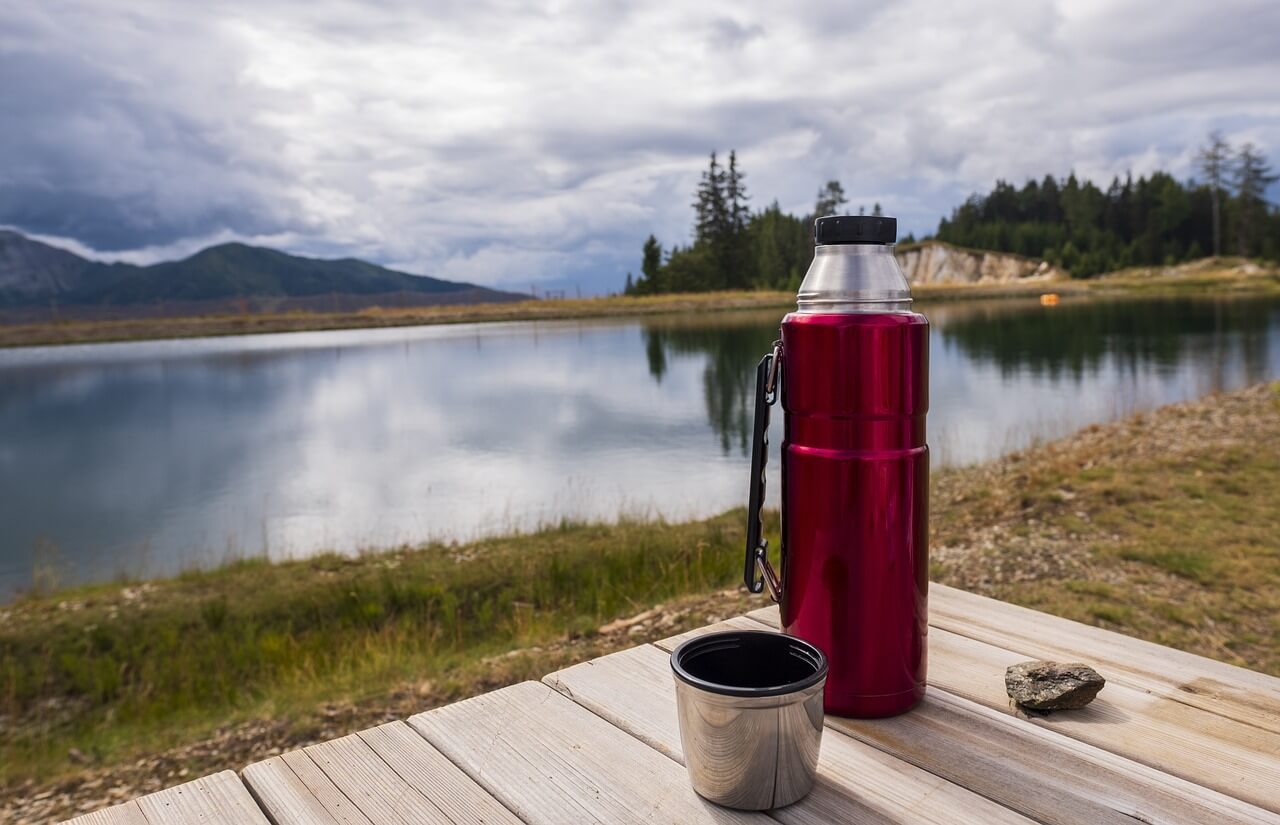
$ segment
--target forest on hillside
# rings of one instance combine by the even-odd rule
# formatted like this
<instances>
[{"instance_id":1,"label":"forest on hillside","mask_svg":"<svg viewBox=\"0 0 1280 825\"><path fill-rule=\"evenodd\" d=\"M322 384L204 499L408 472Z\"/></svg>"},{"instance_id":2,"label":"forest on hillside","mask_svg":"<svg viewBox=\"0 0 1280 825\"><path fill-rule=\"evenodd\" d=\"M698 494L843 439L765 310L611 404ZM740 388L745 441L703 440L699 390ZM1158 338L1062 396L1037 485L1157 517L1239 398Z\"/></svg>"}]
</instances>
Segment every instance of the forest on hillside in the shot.
<instances>
[{"instance_id":1,"label":"forest on hillside","mask_svg":"<svg viewBox=\"0 0 1280 825\"><path fill-rule=\"evenodd\" d=\"M1064 179L1029 180L1021 187L999 180L988 194L974 194L941 221L933 238L960 246L1045 258L1080 279L1131 266L1168 265L1216 254L1280 260L1280 211L1265 199L1266 188L1277 179L1263 154L1250 143L1235 149L1215 132L1197 154L1198 179L1180 181L1162 170L1146 176L1114 178L1105 189L1072 173ZM751 210L743 172L733 151L724 165L713 152L695 194L692 243L664 248L653 234L644 242L640 276L627 275L626 293L637 294L755 288L796 289L812 256L812 223L816 217L840 213L848 201L839 180L829 181L819 189L812 212L801 216L783 212L776 201L760 211ZM909 235L899 240L904 245L916 240ZM870 212L880 214L879 203Z\"/></svg>"}]
</instances>

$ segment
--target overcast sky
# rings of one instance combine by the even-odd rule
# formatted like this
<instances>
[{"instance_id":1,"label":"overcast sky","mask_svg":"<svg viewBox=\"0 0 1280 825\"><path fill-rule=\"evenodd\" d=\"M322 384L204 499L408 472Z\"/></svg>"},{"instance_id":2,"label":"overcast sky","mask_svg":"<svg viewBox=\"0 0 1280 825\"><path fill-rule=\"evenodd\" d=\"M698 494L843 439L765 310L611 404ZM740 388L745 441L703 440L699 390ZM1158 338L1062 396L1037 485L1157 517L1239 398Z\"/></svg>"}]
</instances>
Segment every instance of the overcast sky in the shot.
<instances>
[{"instance_id":1,"label":"overcast sky","mask_svg":"<svg viewBox=\"0 0 1280 825\"><path fill-rule=\"evenodd\" d=\"M1005 179L1075 172L1096 179L1163 168L1189 177L1195 148L1211 128L1259 144L1280 167L1280 2L1132 0L1056 2L632 2L532 3L306 0L208 0L204 2L0 0L0 222L100 257L146 262L180 256L217 241L238 239L322 257L357 256L412 272L513 288L617 290L650 231L666 245L688 242L692 191L710 150L736 148L756 208L776 199L790 212L810 209L819 183L838 177L855 206L879 201L907 230L924 233L970 193Z\"/></svg>"}]
</instances>

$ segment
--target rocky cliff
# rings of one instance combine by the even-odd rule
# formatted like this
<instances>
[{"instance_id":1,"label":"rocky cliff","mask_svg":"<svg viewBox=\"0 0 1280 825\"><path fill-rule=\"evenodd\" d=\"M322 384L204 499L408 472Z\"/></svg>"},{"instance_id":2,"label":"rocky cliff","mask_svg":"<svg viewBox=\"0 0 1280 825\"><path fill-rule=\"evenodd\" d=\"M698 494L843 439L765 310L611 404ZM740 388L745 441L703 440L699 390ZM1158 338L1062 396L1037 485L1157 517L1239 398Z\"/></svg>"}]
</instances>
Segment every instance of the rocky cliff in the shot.
<instances>
[{"instance_id":1,"label":"rocky cliff","mask_svg":"<svg viewBox=\"0 0 1280 825\"><path fill-rule=\"evenodd\" d=\"M898 259L909 281L914 284L1006 283L1019 281L1064 279L1068 277L1065 272L1047 262L1004 253L965 249L934 241L928 241L898 251Z\"/></svg>"}]
</instances>

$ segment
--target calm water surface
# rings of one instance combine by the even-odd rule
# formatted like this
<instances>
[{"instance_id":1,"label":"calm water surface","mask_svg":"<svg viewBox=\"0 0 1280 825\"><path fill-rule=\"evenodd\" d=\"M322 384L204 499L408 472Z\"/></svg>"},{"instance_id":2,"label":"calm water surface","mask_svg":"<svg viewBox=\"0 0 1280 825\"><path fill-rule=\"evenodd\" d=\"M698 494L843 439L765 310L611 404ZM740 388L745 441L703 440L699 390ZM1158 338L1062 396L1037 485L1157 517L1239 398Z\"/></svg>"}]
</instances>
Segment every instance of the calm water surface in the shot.
<instances>
[{"instance_id":1,"label":"calm water surface","mask_svg":"<svg viewBox=\"0 0 1280 825\"><path fill-rule=\"evenodd\" d=\"M634 320L495 324L0 350L0 600L38 580L67 584L130 575L158 575L256 553L281 558L331 549L343 552L424 539L463 539L577 518L612 519L622 514L680 519L707 515L745 503L754 366L775 336L781 312ZM935 467L978 461L1141 409L1280 376L1280 299L1079 300L1048 309L1026 300L922 306L932 321L929 439Z\"/></svg>"}]
</instances>

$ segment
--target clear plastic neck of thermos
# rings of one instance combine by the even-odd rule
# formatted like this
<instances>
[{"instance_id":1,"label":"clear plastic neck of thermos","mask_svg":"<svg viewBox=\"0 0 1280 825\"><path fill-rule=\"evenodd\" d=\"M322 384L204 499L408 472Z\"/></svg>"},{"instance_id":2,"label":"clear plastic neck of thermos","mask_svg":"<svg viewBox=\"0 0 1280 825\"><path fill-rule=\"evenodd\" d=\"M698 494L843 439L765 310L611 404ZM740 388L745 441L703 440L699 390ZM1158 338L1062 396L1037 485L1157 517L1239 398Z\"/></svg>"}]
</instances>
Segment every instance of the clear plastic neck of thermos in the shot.
<instances>
[{"instance_id":1,"label":"clear plastic neck of thermos","mask_svg":"<svg viewBox=\"0 0 1280 825\"><path fill-rule=\"evenodd\" d=\"M816 246L814 259L800 287L797 298L798 312L813 314L910 312L912 299L908 282L897 261L894 244L831 244Z\"/></svg>"}]
</instances>

